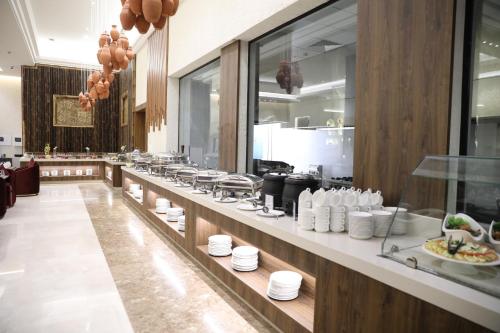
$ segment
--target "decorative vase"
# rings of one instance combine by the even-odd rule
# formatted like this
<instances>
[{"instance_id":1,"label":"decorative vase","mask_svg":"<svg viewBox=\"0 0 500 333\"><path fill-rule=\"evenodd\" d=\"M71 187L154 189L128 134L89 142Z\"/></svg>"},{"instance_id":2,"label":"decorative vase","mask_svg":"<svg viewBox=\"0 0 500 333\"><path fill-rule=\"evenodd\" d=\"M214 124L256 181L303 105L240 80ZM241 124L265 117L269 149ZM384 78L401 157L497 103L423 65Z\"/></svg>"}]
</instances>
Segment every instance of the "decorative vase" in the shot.
<instances>
[{"instance_id":1,"label":"decorative vase","mask_svg":"<svg viewBox=\"0 0 500 333\"><path fill-rule=\"evenodd\" d=\"M175 15L178 9L179 5L179 0L173 0L174 6L173 12L171 16Z\"/></svg>"},{"instance_id":2,"label":"decorative vase","mask_svg":"<svg viewBox=\"0 0 500 333\"><path fill-rule=\"evenodd\" d=\"M111 62L114 58L115 60L115 52L117 48L117 44L116 42L112 42L109 46L110 56L110 60Z\"/></svg>"},{"instance_id":3,"label":"decorative vase","mask_svg":"<svg viewBox=\"0 0 500 333\"><path fill-rule=\"evenodd\" d=\"M150 23L144 18L145 17L141 15L137 17L136 23L135 25L140 34L145 34L148 32L150 25Z\"/></svg>"},{"instance_id":4,"label":"decorative vase","mask_svg":"<svg viewBox=\"0 0 500 333\"><path fill-rule=\"evenodd\" d=\"M91 99L95 99L99 96L97 96L98 94L96 88L97 87L92 87L90 90L89 95Z\"/></svg>"},{"instance_id":5,"label":"decorative vase","mask_svg":"<svg viewBox=\"0 0 500 333\"><path fill-rule=\"evenodd\" d=\"M173 0L162 0L162 16L172 16L174 12L174 4Z\"/></svg>"},{"instance_id":6,"label":"decorative vase","mask_svg":"<svg viewBox=\"0 0 500 333\"><path fill-rule=\"evenodd\" d=\"M159 20L157 22L153 23L153 25L155 28L155 29L159 30L163 29L167 21L167 17L165 16L161 16Z\"/></svg>"},{"instance_id":7,"label":"decorative vase","mask_svg":"<svg viewBox=\"0 0 500 333\"><path fill-rule=\"evenodd\" d=\"M114 75L115 74L112 73L108 74L107 79L108 80L110 84L114 81Z\"/></svg>"},{"instance_id":8,"label":"decorative vase","mask_svg":"<svg viewBox=\"0 0 500 333\"><path fill-rule=\"evenodd\" d=\"M136 20L136 16L131 10L129 5L129 1L127 0L122 9L120 15L120 21L123 28L123 29L127 30L131 30L132 29L134 25Z\"/></svg>"},{"instance_id":9,"label":"decorative vase","mask_svg":"<svg viewBox=\"0 0 500 333\"><path fill-rule=\"evenodd\" d=\"M107 90L109 90L110 84L111 83L107 80L105 80L103 84L104 85L104 89Z\"/></svg>"},{"instance_id":10,"label":"decorative vase","mask_svg":"<svg viewBox=\"0 0 500 333\"><path fill-rule=\"evenodd\" d=\"M127 50L129 46L129 41L127 37L124 33L122 33L118 41L118 45L122 47L125 50Z\"/></svg>"},{"instance_id":11,"label":"decorative vase","mask_svg":"<svg viewBox=\"0 0 500 333\"><path fill-rule=\"evenodd\" d=\"M46 155L50 155L50 149L51 151L50 144L48 143L46 143L44 147L44 154Z\"/></svg>"},{"instance_id":12,"label":"decorative vase","mask_svg":"<svg viewBox=\"0 0 500 333\"><path fill-rule=\"evenodd\" d=\"M153 23L158 21L162 13L162 1L160 0L143 0L142 3L142 12L147 22Z\"/></svg>"},{"instance_id":13,"label":"decorative vase","mask_svg":"<svg viewBox=\"0 0 500 333\"><path fill-rule=\"evenodd\" d=\"M112 62L113 70L117 70L116 71L120 70L120 66L118 62L116 60L112 60Z\"/></svg>"},{"instance_id":14,"label":"decorative vase","mask_svg":"<svg viewBox=\"0 0 500 333\"><path fill-rule=\"evenodd\" d=\"M133 59L135 55L134 52L131 47L128 47L127 52L126 50L126 55L129 60L132 60Z\"/></svg>"},{"instance_id":15,"label":"decorative vase","mask_svg":"<svg viewBox=\"0 0 500 333\"><path fill-rule=\"evenodd\" d=\"M96 84L95 89L96 90L98 94L102 94L104 89L104 85L102 81L100 81Z\"/></svg>"},{"instance_id":16,"label":"decorative vase","mask_svg":"<svg viewBox=\"0 0 500 333\"><path fill-rule=\"evenodd\" d=\"M115 51L115 60L119 63L120 63L124 60L125 56L125 50L120 46L118 46Z\"/></svg>"},{"instance_id":17,"label":"decorative vase","mask_svg":"<svg viewBox=\"0 0 500 333\"><path fill-rule=\"evenodd\" d=\"M100 80L101 74L99 71L94 71L92 74L92 80L95 85Z\"/></svg>"},{"instance_id":18,"label":"decorative vase","mask_svg":"<svg viewBox=\"0 0 500 333\"><path fill-rule=\"evenodd\" d=\"M104 32L100 35L99 42L99 47L101 47L101 48L108 42L108 38L109 36L106 31Z\"/></svg>"},{"instance_id":19,"label":"decorative vase","mask_svg":"<svg viewBox=\"0 0 500 333\"><path fill-rule=\"evenodd\" d=\"M113 41L117 41L120 35L119 31L118 30L116 25L112 25L112 28L110 32L110 35Z\"/></svg>"},{"instance_id":20,"label":"decorative vase","mask_svg":"<svg viewBox=\"0 0 500 333\"><path fill-rule=\"evenodd\" d=\"M91 77L87 79L87 86L89 90L94 84L93 79L92 81L92 77Z\"/></svg>"},{"instance_id":21,"label":"decorative vase","mask_svg":"<svg viewBox=\"0 0 500 333\"><path fill-rule=\"evenodd\" d=\"M132 12L136 15L141 15L142 13L142 0L129 0L129 7Z\"/></svg>"},{"instance_id":22,"label":"decorative vase","mask_svg":"<svg viewBox=\"0 0 500 333\"><path fill-rule=\"evenodd\" d=\"M110 47L106 44L105 44L102 49L100 57L101 61L101 64L105 65L110 63L111 58Z\"/></svg>"},{"instance_id":23,"label":"decorative vase","mask_svg":"<svg viewBox=\"0 0 500 333\"><path fill-rule=\"evenodd\" d=\"M110 65L110 61L107 61L109 62L103 64L103 72L105 76L109 77L109 75L111 75L112 70L112 66Z\"/></svg>"},{"instance_id":24,"label":"decorative vase","mask_svg":"<svg viewBox=\"0 0 500 333\"><path fill-rule=\"evenodd\" d=\"M124 70L126 70L128 67L129 61L127 57L124 57L123 61L120 64L120 68Z\"/></svg>"}]
</instances>

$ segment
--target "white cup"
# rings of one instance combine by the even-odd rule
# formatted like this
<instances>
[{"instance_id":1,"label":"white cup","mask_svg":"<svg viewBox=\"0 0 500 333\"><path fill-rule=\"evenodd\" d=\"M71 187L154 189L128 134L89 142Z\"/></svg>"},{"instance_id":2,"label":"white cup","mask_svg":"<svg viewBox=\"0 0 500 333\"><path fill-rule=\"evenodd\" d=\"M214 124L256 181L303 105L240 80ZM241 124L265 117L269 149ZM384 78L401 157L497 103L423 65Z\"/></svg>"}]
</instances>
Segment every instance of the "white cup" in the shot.
<instances>
[{"instance_id":1,"label":"white cup","mask_svg":"<svg viewBox=\"0 0 500 333\"><path fill-rule=\"evenodd\" d=\"M335 191L329 196L329 200L328 204L331 206L339 206L342 204L343 194L341 191Z\"/></svg>"},{"instance_id":2,"label":"white cup","mask_svg":"<svg viewBox=\"0 0 500 333\"><path fill-rule=\"evenodd\" d=\"M373 215L374 225L374 236L377 237L386 237L390 227L392 220L393 215L391 212L383 210L372 210L371 213Z\"/></svg>"},{"instance_id":3,"label":"white cup","mask_svg":"<svg viewBox=\"0 0 500 333\"><path fill-rule=\"evenodd\" d=\"M312 230L314 229L315 219L312 209L306 208L300 208L298 214L298 223L300 228L304 230Z\"/></svg>"},{"instance_id":4,"label":"white cup","mask_svg":"<svg viewBox=\"0 0 500 333\"><path fill-rule=\"evenodd\" d=\"M346 207L344 206L334 206L330 208L332 209L331 210L332 214L337 213L342 213L346 212Z\"/></svg>"},{"instance_id":5,"label":"white cup","mask_svg":"<svg viewBox=\"0 0 500 333\"><path fill-rule=\"evenodd\" d=\"M373 215L369 213L365 212L349 212L349 237L356 239L369 239L373 237L374 231Z\"/></svg>"},{"instance_id":6,"label":"white cup","mask_svg":"<svg viewBox=\"0 0 500 333\"><path fill-rule=\"evenodd\" d=\"M353 192L349 192L343 195L343 203L344 205L349 207L356 206L358 203L357 197L355 193Z\"/></svg>"}]
</instances>

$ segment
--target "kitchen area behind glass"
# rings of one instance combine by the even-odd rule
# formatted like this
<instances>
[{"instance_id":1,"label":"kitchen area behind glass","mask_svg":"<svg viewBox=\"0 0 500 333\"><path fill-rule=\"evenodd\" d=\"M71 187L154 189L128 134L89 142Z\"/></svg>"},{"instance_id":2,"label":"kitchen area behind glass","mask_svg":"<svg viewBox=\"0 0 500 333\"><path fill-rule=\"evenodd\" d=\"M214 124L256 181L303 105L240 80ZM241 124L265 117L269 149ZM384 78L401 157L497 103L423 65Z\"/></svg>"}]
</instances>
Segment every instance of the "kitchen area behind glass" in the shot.
<instances>
[{"instance_id":1,"label":"kitchen area behind glass","mask_svg":"<svg viewBox=\"0 0 500 333\"><path fill-rule=\"evenodd\" d=\"M185 76L180 79L180 102L179 125L179 151L189 156L191 161L197 163L200 167L214 169L218 168L219 126L219 101L220 79L220 60L216 60Z\"/></svg>"},{"instance_id":2,"label":"kitchen area behind glass","mask_svg":"<svg viewBox=\"0 0 500 333\"><path fill-rule=\"evenodd\" d=\"M354 114L355 104L355 77L357 1L350 0L336 2L319 10L251 43L250 48L250 80L249 139L248 170L255 173L261 163L284 166L272 162L284 162L294 167L294 172L312 173L323 178L323 185L327 186L338 177L351 182L353 169Z\"/></svg>"}]
</instances>

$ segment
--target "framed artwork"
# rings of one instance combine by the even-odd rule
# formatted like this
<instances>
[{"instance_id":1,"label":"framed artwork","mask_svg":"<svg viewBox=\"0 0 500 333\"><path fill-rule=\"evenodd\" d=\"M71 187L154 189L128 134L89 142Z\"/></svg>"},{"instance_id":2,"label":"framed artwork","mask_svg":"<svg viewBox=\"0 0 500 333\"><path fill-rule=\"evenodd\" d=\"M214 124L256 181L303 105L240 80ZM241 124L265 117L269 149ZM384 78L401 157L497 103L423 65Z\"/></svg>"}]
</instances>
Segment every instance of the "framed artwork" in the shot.
<instances>
[{"instance_id":1,"label":"framed artwork","mask_svg":"<svg viewBox=\"0 0 500 333\"><path fill-rule=\"evenodd\" d=\"M129 107L128 92L124 92L121 96L120 101L120 123L122 127L127 126L128 126L129 120L128 121L129 115Z\"/></svg>"},{"instance_id":2,"label":"framed artwork","mask_svg":"<svg viewBox=\"0 0 500 333\"><path fill-rule=\"evenodd\" d=\"M94 107L89 111L85 111L80 107L78 96L64 95L57 95L53 94L53 127L71 127L94 128Z\"/></svg>"}]
</instances>

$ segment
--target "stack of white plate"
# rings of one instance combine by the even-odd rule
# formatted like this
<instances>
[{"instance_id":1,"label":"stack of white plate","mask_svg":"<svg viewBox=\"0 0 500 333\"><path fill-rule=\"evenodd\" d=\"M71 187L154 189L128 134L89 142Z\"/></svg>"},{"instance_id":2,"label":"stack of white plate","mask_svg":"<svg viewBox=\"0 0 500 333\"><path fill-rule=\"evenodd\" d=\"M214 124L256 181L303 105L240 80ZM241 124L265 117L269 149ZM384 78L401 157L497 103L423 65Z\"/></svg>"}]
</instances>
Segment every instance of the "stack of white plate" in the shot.
<instances>
[{"instance_id":1,"label":"stack of white plate","mask_svg":"<svg viewBox=\"0 0 500 333\"><path fill-rule=\"evenodd\" d=\"M255 270L258 266L258 249L254 247L250 246L240 246L234 248L232 252L232 258L231 263L234 270L246 272Z\"/></svg>"},{"instance_id":2,"label":"stack of white plate","mask_svg":"<svg viewBox=\"0 0 500 333\"><path fill-rule=\"evenodd\" d=\"M139 199L137 200L142 200L143 198L143 190L141 189L135 189L132 194L133 194L134 198Z\"/></svg>"},{"instance_id":3,"label":"stack of white plate","mask_svg":"<svg viewBox=\"0 0 500 333\"><path fill-rule=\"evenodd\" d=\"M268 287L267 291L267 295L271 298L278 300L291 300L297 298L299 291L302 279L301 275L295 272L291 271L277 271L270 275Z\"/></svg>"},{"instance_id":4,"label":"stack of white plate","mask_svg":"<svg viewBox=\"0 0 500 333\"><path fill-rule=\"evenodd\" d=\"M178 230L181 231L185 231L185 215L183 215L178 217Z\"/></svg>"},{"instance_id":5,"label":"stack of white plate","mask_svg":"<svg viewBox=\"0 0 500 333\"><path fill-rule=\"evenodd\" d=\"M208 244L208 253L213 256L226 256L231 255L232 239L230 236L226 235L213 235L208 238L209 243Z\"/></svg>"},{"instance_id":6,"label":"stack of white plate","mask_svg":"<svg viewBox=\"0 0 500 333\"><path fill-rule=\"evenodd\" d=\"M173 207L175 208L167 208L166 212L167 216L167 221L172 222L177 222L179 217L183 215L184 215L184 213L183 208Z\"/></svg>"},{"instance_id":7,"label":"stack of white plate","mask_svg":"<svg viewBox=\"0 0 500 333\"><path fill-rule=\"evenodd\" d=\"M165 198L157 198L156 201L156 213L162 214L166 214L167 213L167 209L170 208L170 201Z\"/></svg>"}]
</instances>

